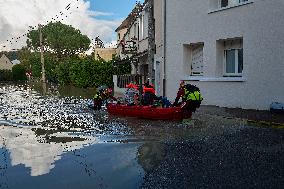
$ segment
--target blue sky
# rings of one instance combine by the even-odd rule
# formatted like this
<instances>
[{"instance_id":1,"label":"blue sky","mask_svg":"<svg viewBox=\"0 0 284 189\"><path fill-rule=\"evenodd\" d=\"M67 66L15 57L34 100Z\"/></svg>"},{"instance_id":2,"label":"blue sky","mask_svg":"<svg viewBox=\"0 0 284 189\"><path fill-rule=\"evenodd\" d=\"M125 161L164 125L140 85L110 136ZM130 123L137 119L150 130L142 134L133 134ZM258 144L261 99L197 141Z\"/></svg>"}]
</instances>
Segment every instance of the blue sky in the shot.
<instances>
[{"instance_id":1,"label":"blue sky","mask_svg":"<svg viewBox=\"0 0 284 189\"><path fill-rule=\"evenodd\" d=\"M111 20L116 19L114 20L120 19L128 17L127 16L134 7L136 3L137 0L90 0L91 4L91 9L95 11L111 13L111 15L103 16L98 16L97 19ZM142 1L143 0L139 1L142 2Z\"/></svg>"}]
</instances>

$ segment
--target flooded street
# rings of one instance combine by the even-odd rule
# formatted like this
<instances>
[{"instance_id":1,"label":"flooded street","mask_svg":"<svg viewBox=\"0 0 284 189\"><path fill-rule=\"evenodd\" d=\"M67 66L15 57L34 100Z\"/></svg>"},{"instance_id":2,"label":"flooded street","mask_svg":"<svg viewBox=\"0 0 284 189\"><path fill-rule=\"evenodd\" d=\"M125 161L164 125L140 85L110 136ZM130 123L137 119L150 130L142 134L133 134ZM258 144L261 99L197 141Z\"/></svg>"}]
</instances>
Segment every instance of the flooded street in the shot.
<instances>
[{"instance_id":1,"label":"flooded street","mask_svg":"<svg viewBox=\"0 0 284 189\"><path fill-rule=\"evenodd\" d=\"M220 188L282 188L284 184L284 129L280 128L260 127L243 118L232 117L199 111L194 114L192 119L185 122L155 121L110 116L105 110L97 112L88 107L91 101L93 90L82 89L60 88L53 86L45 88L34 84L0 84L0 188L16 189L21 188L35 189L42 188L74 189L81 188Z\"/></svg>"}]
</instances>

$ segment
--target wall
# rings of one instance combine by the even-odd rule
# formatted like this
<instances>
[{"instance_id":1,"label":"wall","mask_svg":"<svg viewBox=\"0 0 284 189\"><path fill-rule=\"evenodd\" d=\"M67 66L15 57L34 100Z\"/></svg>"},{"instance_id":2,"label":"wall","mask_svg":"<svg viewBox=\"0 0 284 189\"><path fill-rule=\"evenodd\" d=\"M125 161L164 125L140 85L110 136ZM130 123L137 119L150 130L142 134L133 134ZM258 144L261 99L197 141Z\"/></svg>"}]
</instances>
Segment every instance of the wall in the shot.
<instances>
[{"instance_id":1,"label":"wall","mask_svg":"<svg viewBox=\"0 0 284 189\"><path fill-rule=\"evenodd\" d=\"M166 56L166 73L167 77L166 94L170 99L174 100L178 86L179 80L186 80L199 86L204 97L203 104L227 107L238 107L248 109L268 109L271 102L275 101L284 102L284 89L282 86L284 82L284 55L283 51L284 43L284 1L280 0L255 0L251 3L240 6L219 11L215 11L214 0L179 0L178 3L175 1L167 1L167 5ZM244 62L244 69L242 78L223 78L220 74L220 52L218 52L218 40L230 38L243 38ZM200 77L193 77L189 75L190 69L183 69L188 67L187 63L184 59L184 46L194 43L200 43L204 43L204 76Z\"/></svg>"},{"instance_id":2,"label":"wall","mask_svg":"<svg viewBox=\"0 0 284 189\"><path fill-rule=\"evenodd\" d=\"M106 61L108 61L112 60L113 55L116 54L116 49L114 48L96 48L95 51L95 59L99 58L98 57L98 55L103 59Z\"/></svg>"},{"instance_id":3,"label":"wall","mask_svg":"<svg viewBox=\"0 0 284 189\"><path fill-rule=\"evenodd\" d=\"M13 65L9 59L4 55L2 55L2 57L0 59L0 70L12 70Z\"/></svg>"}]
</instances>

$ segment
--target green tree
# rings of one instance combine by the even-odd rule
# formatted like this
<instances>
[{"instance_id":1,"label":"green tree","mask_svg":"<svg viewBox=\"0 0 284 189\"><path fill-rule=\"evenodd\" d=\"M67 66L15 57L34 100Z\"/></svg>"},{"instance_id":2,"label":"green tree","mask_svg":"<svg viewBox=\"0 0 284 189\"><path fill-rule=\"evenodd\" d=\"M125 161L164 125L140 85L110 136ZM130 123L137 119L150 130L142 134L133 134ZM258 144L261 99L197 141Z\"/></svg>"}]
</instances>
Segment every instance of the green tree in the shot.
<instances>
[{"instance_id":1,"label":"green tree","mask_svg":"<svg viewBox=\"0 0 284 189\"><path fill-rule=\"evenodd\" d=\"M43 40L44 51L46 52L55 53L56 57L60 59L72 56L77 54L82 53L88 50L91 42L89 38L85 35L81 34L80 30L76 29L69 25L62 24L61 22L51 22L42 28ZM40 51L39 30L31 30L27 36L28 38L27 43L29 48L34 51Z\"/></svg>"},{"instance_id":2,"label":"green tree","mask_svg":"<svg viewBox=\"0 0 284 189\"><path fill-rule=\"evenodd\" d=\"M23 81L27 79L26 74L26 70L25 66L21 64L18 64L12 67L12 76L14 81Z\"/></svg>"}]
</instances>

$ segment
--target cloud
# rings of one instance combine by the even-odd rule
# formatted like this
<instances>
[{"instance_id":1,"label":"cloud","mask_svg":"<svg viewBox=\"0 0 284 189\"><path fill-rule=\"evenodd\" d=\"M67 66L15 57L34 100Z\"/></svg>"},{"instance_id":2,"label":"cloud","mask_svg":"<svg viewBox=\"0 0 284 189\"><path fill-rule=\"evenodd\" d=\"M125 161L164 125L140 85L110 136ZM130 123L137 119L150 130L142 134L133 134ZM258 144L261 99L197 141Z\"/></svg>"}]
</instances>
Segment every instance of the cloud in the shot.
<instances>
[{"instance_id":1,"label":"cloud","mask_svg":"<svg viewBox=\"0 0 284 189\"><path fill-rule=\"evenodd\" d=\"M116 27L118 27L122 20L121 19L113 20L106 20L98 19L99 16L110 16L114 13L93 11L90 8L90 2L82 0L23 0L0 0L0 51L20 48L26 45L26 36L23 35L27 33L30 26L36 27L40 23L45 24L49 21L60 21L65 24L70 25L80 30L91 39L94 39L97 35L106 43L110 43L115 39L113 34Z\"/></svg>"},{"instance_id":2,"label":"cloud","mask_svg":"<svg viewBox=\"0 0 284 189\"><path fill-rule=\"evenodd\" d=\"M117 46L117 40L114 40L110 42L105 44L105 47L110 48L116 48Z\"/></svg>"}]
</instances>

